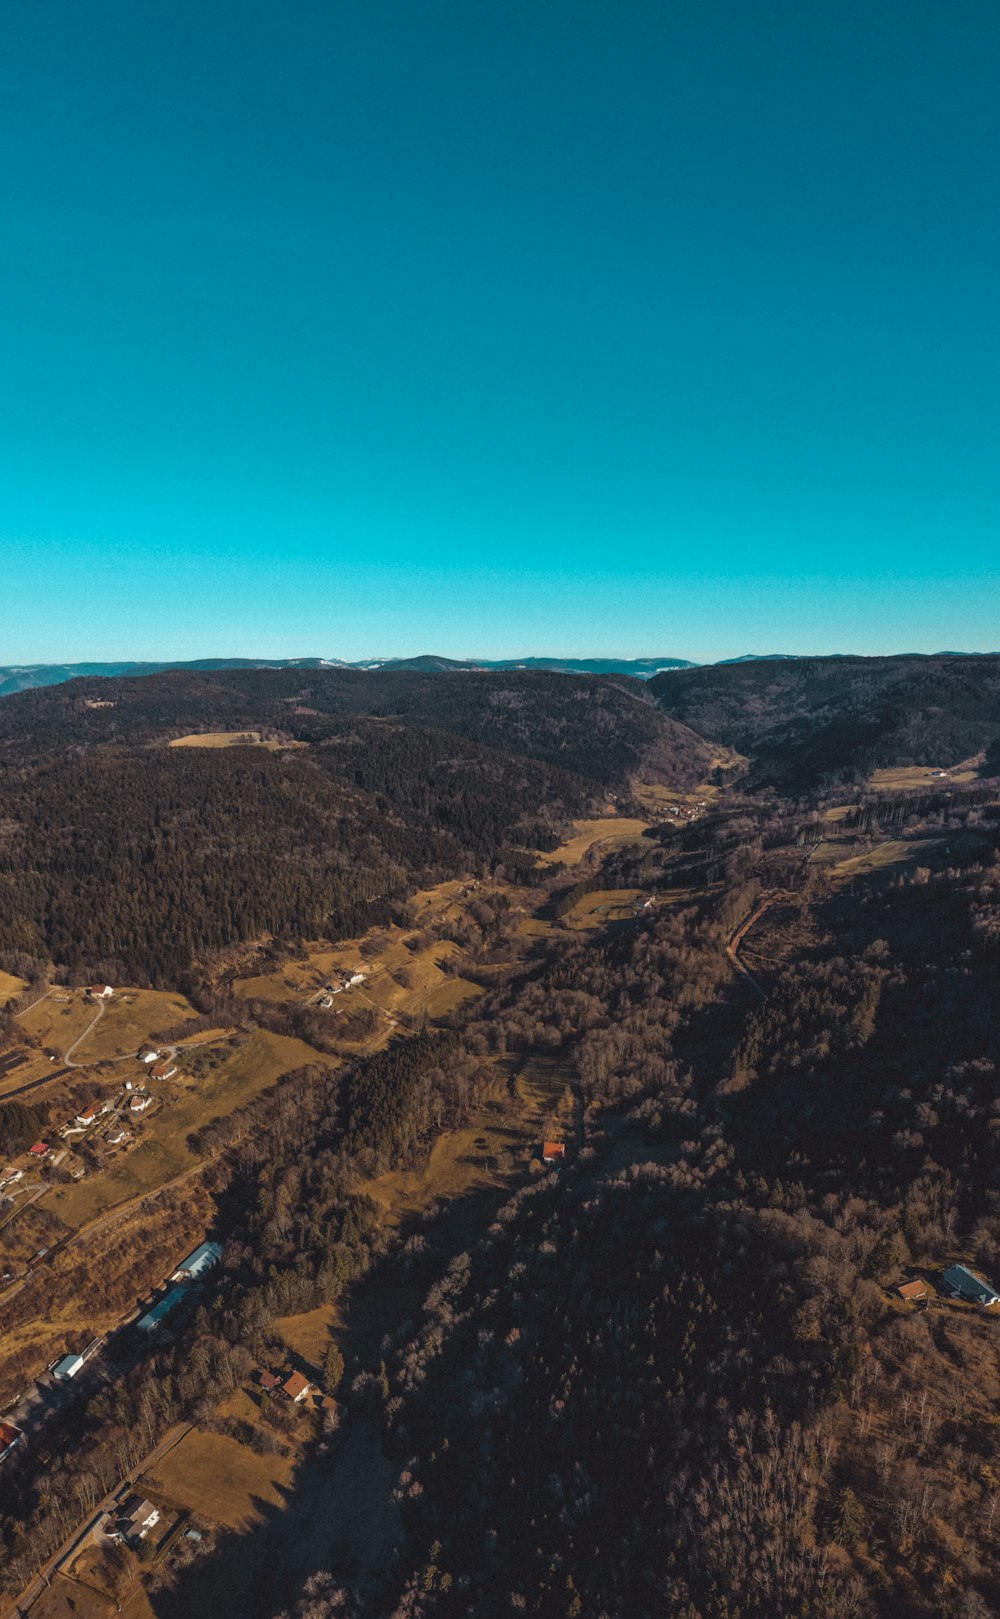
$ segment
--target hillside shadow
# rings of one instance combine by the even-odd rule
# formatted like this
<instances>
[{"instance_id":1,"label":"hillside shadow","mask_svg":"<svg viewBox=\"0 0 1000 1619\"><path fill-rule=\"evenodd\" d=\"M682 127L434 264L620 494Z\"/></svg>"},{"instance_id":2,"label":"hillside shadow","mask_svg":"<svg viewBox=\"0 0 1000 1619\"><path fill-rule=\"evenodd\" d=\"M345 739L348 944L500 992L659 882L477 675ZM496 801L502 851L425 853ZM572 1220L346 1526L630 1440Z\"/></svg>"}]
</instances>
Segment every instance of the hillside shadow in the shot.
<instances>
[{"instance_id":1,"label":"hillside shadow","mask_svg":"<svg viewBox=\"0 0 1000 1619\"><path fill-rule=\"evenodd\" d=\"M246 1529L217 1531L211 1551L177 1571L170 1584L148 1596L155 1619L269 1619L294 1605L310 1576L322 1570L353 1590L376 1596L397 1560L403 1532L400 1510L392 1495L401 1464L385 1453L380 1420L361 1404L347 1408L339 1430L331 1437L310 1436L292 1481L280 1491L280 1503L253 1498L254 1523ZM359 1371L379 1371L386 1336L409 1333L431 1280L453 1255L472 1243L510 1193L504 1188L480 1188L450 1201L431 1221L414 1215L399 1226L391 1249L351 1290L339 1339L347 1364L345 1388ZM406 1258L401 1251L407 1238L421 1235L427 1244L418 1256Z\"/></svg>"}]
</instances>

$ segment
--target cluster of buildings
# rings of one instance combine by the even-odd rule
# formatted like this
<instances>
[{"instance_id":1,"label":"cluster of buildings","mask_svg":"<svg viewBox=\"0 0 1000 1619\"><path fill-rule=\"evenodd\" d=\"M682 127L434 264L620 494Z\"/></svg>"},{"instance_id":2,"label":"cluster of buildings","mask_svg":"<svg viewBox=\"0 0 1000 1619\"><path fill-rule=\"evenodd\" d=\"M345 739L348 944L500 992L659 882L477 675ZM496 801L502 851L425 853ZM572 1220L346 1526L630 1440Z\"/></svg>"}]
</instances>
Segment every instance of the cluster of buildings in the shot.
<instances>
[{"instance_id":1,"label":"cluster of buildings","mask_svg":"<svg viewBox=\"0 0 1000 1619\"><path fill-rule=\"evenodd\" d=\"M335 969L331 974L320 1001L321 1008L328 1009L332 1004L334 996L347 990L358 986L364 982L367 975L359 969Z\"/></svg>"},{"instance_id":2,"label":"cluster of buildings","mask_svg":"<svg viewBox=\"0 0 1000 1619\"><path fill-rule=\"evenodd\" d=\"M1000 1304L1000 1294L988 1280L973 1271L963 1263L953 1263L942 1272L938 1286L945 1295L961 1302L970 1303L985 1309L993 1308ZM926 1280L918 1277L899 1284L895 1289L896 1295L905 1302L919 1306L925 1305L936 1294Z\"/></svg>"}]
</instances>

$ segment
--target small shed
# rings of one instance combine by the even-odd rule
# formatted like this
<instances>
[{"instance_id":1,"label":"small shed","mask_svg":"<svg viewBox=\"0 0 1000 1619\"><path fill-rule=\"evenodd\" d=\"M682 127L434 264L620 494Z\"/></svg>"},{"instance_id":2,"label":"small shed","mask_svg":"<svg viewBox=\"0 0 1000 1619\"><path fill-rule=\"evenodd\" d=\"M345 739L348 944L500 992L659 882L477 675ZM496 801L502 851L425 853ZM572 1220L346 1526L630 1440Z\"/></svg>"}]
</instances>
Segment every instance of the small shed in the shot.
<instances>
[{"instance_id":1,"label":"small shed","mask_svg":"<svg viewBox=\"0 0 1000 1619\"><path fill-rule=\"evenodd\" d=\"M917 1302L925 1300L930 1297L930 1291L926 1282L921 1279L914 1279L897 1285L896 1292L898 1297L907 1302Z\"/></svg>"}]
</instances>

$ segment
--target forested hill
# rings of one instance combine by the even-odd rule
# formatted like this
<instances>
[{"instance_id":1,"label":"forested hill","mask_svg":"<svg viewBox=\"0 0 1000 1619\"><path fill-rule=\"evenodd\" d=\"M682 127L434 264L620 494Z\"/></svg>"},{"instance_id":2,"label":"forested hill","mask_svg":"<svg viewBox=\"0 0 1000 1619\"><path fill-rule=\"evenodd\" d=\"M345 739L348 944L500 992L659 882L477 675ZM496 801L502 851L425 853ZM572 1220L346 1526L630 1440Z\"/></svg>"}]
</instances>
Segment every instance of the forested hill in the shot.
<instances>
[{"instance_id":1,"label":"forested hill","mask_svg":"<svg viewBox=\"0 0 1000 1619\"><path fill-rule=\"evenodd\" d=\"M172 672L141 678L83 680L18 695L0 705L0 761L29 754L37 758L58 747L115 742L136 743L164 740L197 730L266 729L290 740L321 743L337 728L333 722L356 716L390 719L432 727L484 745L524 755L575 772L605 787L620 785L628 775L649 763L666 771L678 785L692 786L707 770L712 755L702 740L655 708L642 685L625 677L573 676L543 672L434 672L259 669L236 671Z\"/></svg>"},{"instance_id":2,"label":"forested hill","mask_svg":"<svg viewBox=\"0 0 1000 1619\"><path fill-rule=\"evenodd\" d=\"M254 671L76 682L12 697L0 707L0 955L60 963L89 976L176 987L199 958L258 934L347 937L387 918L415 887L463 872L533 863L532 849L551 845L570 818L591 812L642 767L677 786L690 786L704 770L708 749L626 684L541 675L375 675L336 671ZM273 747L173 748L167 744L187 732L258 731Z\"/></svg>"},{"instance_id":3,"label":"forested hill","mask_svg":"<svg viewBox=\"0 0 1000 1619\"><path fill-rule=\"evenodd\" d=\"M960 657L825 658L751 662L668 672L651 680L649 688L666 713L705 736L729 745L751 758L751 781L799 789L865 777L875 768L912 764L947 767L996 746L1000 737L1000 656Z\"/></svg>"}]
</instances>

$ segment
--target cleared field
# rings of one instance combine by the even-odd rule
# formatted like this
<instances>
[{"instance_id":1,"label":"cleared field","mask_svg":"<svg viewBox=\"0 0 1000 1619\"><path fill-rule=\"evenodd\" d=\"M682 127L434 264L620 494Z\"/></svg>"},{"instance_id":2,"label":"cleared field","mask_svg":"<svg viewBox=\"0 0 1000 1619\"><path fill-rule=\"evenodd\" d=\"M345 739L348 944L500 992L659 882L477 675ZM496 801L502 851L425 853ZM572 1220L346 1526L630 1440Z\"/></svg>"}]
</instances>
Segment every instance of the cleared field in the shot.
<instances>
[{"instance_id":1,"label":"cleared field","mask_svg":"<svg viewBox=\"0 0 1000 1619\"><path fill-rule=\"evenodd\" d=\"M222 1526L233 1529L249 1529L261 1520L260 1504L283 1507L296 1465L296 1456L257 1456L247 1447L227 1436L192 1430L139 1482L161 1493L181 1507L195 1511Z\"/></svg>"},{"instance_id":2,"label":"cleared field","mask_svg":"<svg viewBox=\"0 0 1000 1619\"><path fill-rule=\"evenodd\" d=\"M519 1147L523 1150L524 1140L519 1129L485 1122L481 1127L472 1127L444 1134L436 1141L426 1164L421 1169L392 1171L360 1185L356 1192L372 1199L379 1208L381 1224L393 1228L409 1218L418 1217L435 1204L452 1200L484 1186L501 1186L507 1183L510 1167L508 1154Z\"/></svg>"},{"instance_id":3,"label":"cleared field","mask_svg":"<svg viewBox=\"0 0 1000 1619\"><path fill-rule=\"evenodd\" d=\"M581 897L562 919L564 925L576 930L596 929L610 921L629 919L636 915L636 904L644 899L643 890L631 888L614 890L599 890Z\"/></svg>"},{"instance_id":4,"label":"cleared field","mask_svg":"<svg viewBox=\"0 0 1000 1619\"><path fill-rule=\"evenodd\" d=\"M222 1045L202 1048L195 1058L180 1059L203 1076L149 1121L140 1144L105 1173L93 1175L75 1185L56 1189L51 1195L51 1206L70 1227L77 1228L119 1203L154 1190L197 1166L199 1161L187 1145L188 1134L213 1119L228 1114L289 1071L311 1062L332 1063L304 1042L257 1029L241 1046Z\"/></svg>"},{"instance_id":5,"label":"cleared field","mask_svg":"<svg viewBox=\"0 0 1000 1619\"><path fill-rule=\"evenodd\" d=\"M921 859L941 844L942 840L938 838L927 838L916 841L890 840L877 846L867 853L839 861L831 867L831 874L837 877L849 877L871 870L876 870Z\"/></svg>"},{"instance_id":6,"label":"cleared field","mask_svg":"<svg viewBox=\"0 0 1000 1619\"><path fill-rule=\"evenodd\" d=\"M680 792L656 783L639 783L634 790L635 797L642 806L652 811L661 811L669 807L683 806L696 807L702 804L707 808L719 797L719 788L712 784L704 784L691 792Z\"/></svg>"},{"instance_id":7,"label":"cleared field","mask_svg":"<svg viewBox=\"0 0 1000 1619\"><path fill-rule=\"evenodd\" d=\"M424 999L423 1010L430 1019L446 1016L463 1004L484 994L483 987L460 977L447 979L445 983L433 990Z\"/></svg>"},{"instance_id":8,"label":"cleared field","mask_svg":"<svg viewBox=\"0 0 1000 1619\"><path fill-rule=\"evenodd\" d=\"M581 820L575 821L573 835L554 851L539 853L538 858L540 865L553 865L572 866L577 864L593 849L598 846L608 850L627 846L639 842L652 823L648 820L620 817L609 817L604 819Z\"/></svg>"},{"instance_id":9,"label":"cleared field","mask_svg":"<svg viewBox=\"0 0 1000 1619\"><path fill-rule=\"evenodd\" d=\"M978 779L984 756L980 754L953 767L911 766L886 768L873 772L869 780L869 788L881 791L897 791L941 787L957 784L966 784Z\"/></svg>"},{"instance_id":10,"label":"cleared field","mask_svg":"<svg viewBox=\"0 0 1000 1619\"><path fill-rule=\"evenodd\" d=\"M22 993L28 986L27 981L14 975L0 971L0 1006L4 1005L14 997Z\"/></svg>"},{"instance_id":11,"label":"cleared field","mask_svg":"<svg viewBox=\"0 0 1000 1619\"><path fill-rule=\"evenodd\" d=\"M309 1312L275 1319L272 1325L294 1354L318 1369L332 1340L332 1329L341 1323L336 1304L330 1303L321 1306Z\"/></svg>"},{"instance_id":12,"label":"cleared field","mask_svg":"<svg viewBox=\"0 0 1000 1619\"><path fill-rule=\"evenodd\" d=\"M18 1015L18 1022L39 1044L63 1055L85 1031L95 1018L98 1008L92 1003L86 1001L81 990L73 990L49 995ZM69 996L68 1001L55 997Z\"/></svg>"},{"instance_id":13,"label":"cleared field","mask_svg":"<svg viewBox=\"0 0 1000 1619\"><path fill-rule=\"evenodd\" d=\"M93 1063L133 1053L159 1029L168 1028L197 1015L187 999L182 995L144 989L119 991L106 1005L103 1016L73 1055L74 1061Z\"/></svg>"},{"instance_id":14,"label":"cleared field","mask_svg":"<svg viewBox=\"0 0 1000 1619\"><path fill-rule=\"evenodd\" d=\"M824 822L831 823L836 823L841 821L851 813L854 805L843 805L831 806L824 810L821 818Z\"/></svg>"},{"instance_id":15,"label":"cleared field","mask_svg":"<svg viewBox=\"0 0 1000 1619\"><path fill-rule=\"evenodd\" d=\"M274 751L290 748L301 748L309 745L300 741L282 742L263 740L259 731L235 731L231 732L217 732L193 733L171 741L168 747L223 748L238 746L258 746Z\"/></svg>"},{"instance_id":16,"label":"cleared field","mask_svg":"<svg viewBox=\"0 0 1000 1619\"><path fill-rule=\"evenodd\" d=\"M126 1619L154 1619L154 1612L141 1582L137 1582L134 1590L123 1599L119 1608L109 1596L103 1594L85 1582L86 1568L82 1567L83 1579L57 1574L31 1607L32 1619L107 1619L118 1612ZM82 1561L78 1559L74 1566L74 1576Z\"/></svg>"}]
</instances>

